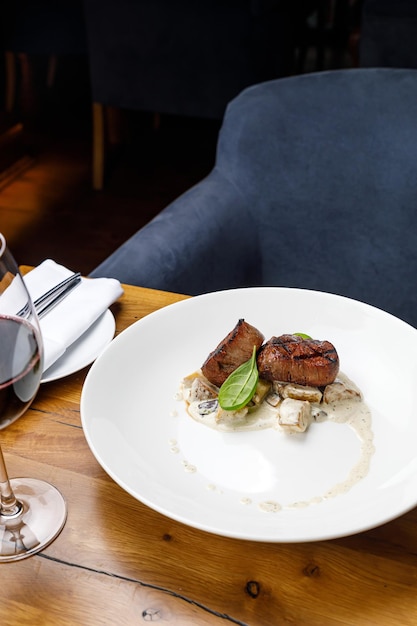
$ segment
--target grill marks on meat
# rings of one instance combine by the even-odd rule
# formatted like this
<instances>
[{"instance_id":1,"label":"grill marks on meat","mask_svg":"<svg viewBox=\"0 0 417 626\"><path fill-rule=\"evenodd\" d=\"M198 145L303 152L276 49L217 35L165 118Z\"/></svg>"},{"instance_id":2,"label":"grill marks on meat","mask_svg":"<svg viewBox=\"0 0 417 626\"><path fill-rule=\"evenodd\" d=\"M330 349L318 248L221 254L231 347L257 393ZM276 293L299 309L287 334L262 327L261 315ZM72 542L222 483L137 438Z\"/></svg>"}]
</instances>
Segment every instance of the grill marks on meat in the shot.
<instances>
[{"instance_id":1,"label":"grill marks on meat","mask_svg":"<svg viewBox=\"0 0 417 626\"><path fill-rule=\"evenodd\" d=\"M209 355L201 368L204 376L215 386L220 387L232 372L243 363L251 359L254 344L257 350L257 364L260 378L270 381L276 381L294 383L306 386L323 387L334 382L339 371L339 359L336 349L330 342L310 339L304 339L296 335L287 334L272 338L264 344L264 337L259 330L247 323L244 319L240 319L234 328Z\"/></svg>"},{"instance_id":2,"label":"grill marks on meat","mask_svg":"<svg viewBox=\"0 0 417 626\"><path fill-rule=\"evenodd\" d=\"M242 364L251 358L253 351L253 345L258 351L264 340L264 336L254 327L247 323L244 319L240 319L234 328L219 344L209 355L201 368L204 376L213 384L219 387L223 384L230 374Z\"/></svg>"},{"instance_id":3,"label":"grill marks on meat","mask_svg":"<svg viewBox=\"0 0 417 626\"><path fill-rule=\"evenodd\" d=\"M292 382L297 384L322 387L334 382L339 370L339 359L335 347L328 341L311 340L288 334L272 338L262 346L258 353L257 362L260 377L270 381Z\"/></svg>"}]
</instances>

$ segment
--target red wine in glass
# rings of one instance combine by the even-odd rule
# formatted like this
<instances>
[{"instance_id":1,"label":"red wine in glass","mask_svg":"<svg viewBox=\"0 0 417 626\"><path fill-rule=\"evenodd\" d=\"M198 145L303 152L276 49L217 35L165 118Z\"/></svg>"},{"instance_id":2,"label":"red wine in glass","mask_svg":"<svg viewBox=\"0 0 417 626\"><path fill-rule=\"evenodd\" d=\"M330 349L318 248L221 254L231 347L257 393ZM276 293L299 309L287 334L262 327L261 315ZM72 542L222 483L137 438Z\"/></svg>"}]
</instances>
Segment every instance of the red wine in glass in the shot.
<instances>
[{"instance_id":1,"label":"red wine in glass","mask_svg":"<svg viewBox=\"0 0 417 626\"><path fill-rule=\"evenodd\" d=\"M7 247L4 237L0 232L0 430L8 426L24 414L36 395L39 388L43 366L43 349L41 333L38 320L25 284L14 259ZM66 521L67 509L63 496L54 486L42 480L34 478L17 478L9 479L2 451L0 446L0 562L7 562L25 558L38 552L51 543L61 531ZM24 311L24 315L19 315L19 311Z\"/></svg>"},{"instance_id":2,"label":"red wine in glass","mask_svg":"<svg viewBox=\"0 0 417 626\"><path fill-rule=\"evenodd\" d=\"M26 409L30 404L38 388L42 374L42 353L33 326L23 319L8 316L0 315L1 320L0 329L0 430L15 421Z\"/></svg>"}]
</instances>

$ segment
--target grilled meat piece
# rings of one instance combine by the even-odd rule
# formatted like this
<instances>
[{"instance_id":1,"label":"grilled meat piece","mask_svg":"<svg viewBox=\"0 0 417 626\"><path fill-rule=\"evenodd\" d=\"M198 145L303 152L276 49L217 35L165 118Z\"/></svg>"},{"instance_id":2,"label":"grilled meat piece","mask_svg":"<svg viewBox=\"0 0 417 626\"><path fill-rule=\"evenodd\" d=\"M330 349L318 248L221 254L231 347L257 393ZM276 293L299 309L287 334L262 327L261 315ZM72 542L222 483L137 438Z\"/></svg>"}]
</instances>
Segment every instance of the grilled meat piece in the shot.
<instances>
[{"instance_id":1,"label":"grilled meat piece","mask_svg":"<svg viewBox=\"0 0 417 626\"><path fill-rule=\"evenodd\" d=\"M334 382L339 370L339 359L335 348L330 342L308 339L303 339L299 336L286 334L279 337L273 337L261 347L258 354L257 363L260 377L272 381L290 382L305 385L320 387Z\"/></svg>"},{"instance_id":2,"label":"grilled meat piece","mask_svg":"<svg viewBox=\"0 0 417 626\"><path fill-rule=\"evenodd\" d=\"M242 364L251 358L253 351L253 345L258 350L264 340L264 336L254 327L247 323L244 319L240 319L234 328L219 344L209 355L201 368L204 375L210 382L218 387L222 385L229 375Z\"/></svg>"}]
</instances>

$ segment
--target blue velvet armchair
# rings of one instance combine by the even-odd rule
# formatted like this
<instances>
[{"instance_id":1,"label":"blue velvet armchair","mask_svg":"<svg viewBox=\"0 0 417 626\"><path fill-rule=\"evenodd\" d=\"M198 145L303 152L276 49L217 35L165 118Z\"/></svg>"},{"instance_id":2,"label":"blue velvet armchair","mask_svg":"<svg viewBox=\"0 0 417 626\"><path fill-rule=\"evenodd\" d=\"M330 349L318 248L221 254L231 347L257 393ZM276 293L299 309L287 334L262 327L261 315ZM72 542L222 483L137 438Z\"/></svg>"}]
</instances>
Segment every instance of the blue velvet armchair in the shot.
<instances>
[{"instance_id":1,"label":"blue velvet armchair","mask_svg":"<svg viewBox=\"0 0 417 626\"><path fill-rule=\"evenodd\" d=\"M242 286L269 285L314 289L345 295L382 308L417 326L417 71L375 68L331 71L279 79L256 85L245 90L228 105L219 137L215 167L207 177L172 203L92 272L92 276L114 276L127 283L191 294Z\"/></svg>"}]
</instances>

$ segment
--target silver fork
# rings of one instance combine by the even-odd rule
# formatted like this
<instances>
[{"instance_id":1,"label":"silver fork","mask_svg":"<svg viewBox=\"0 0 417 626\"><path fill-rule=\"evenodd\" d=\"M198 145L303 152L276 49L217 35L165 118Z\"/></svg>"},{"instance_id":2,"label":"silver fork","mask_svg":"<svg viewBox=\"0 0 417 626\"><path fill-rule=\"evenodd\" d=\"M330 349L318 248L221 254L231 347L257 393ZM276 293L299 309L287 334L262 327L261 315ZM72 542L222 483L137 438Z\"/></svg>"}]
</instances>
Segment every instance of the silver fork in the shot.
<instances>
[{"instance_id":1,"label":"silver fork","mask_svg":"<svg viewBox=\"0 0 417 626\"><path fill-rule=\"evenodd\" d=\"M81 274L79 272L73 274L53 287L33 302L34 307L37 313L38 318L40 319L65 298L81 281ZM28 315L29 311L29 303L26 304L17 314L17 316L24 317Z\"/></svg>"}]
</instances>

